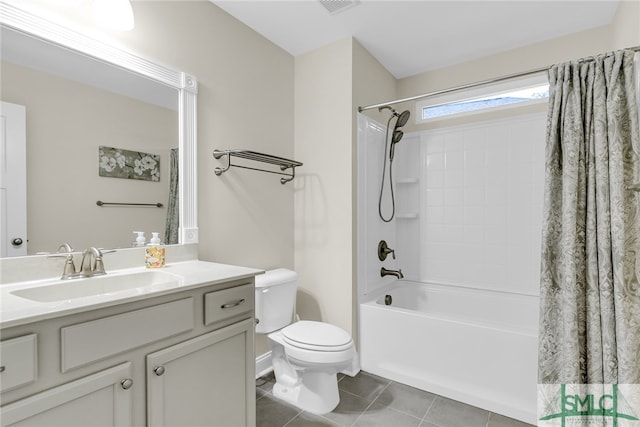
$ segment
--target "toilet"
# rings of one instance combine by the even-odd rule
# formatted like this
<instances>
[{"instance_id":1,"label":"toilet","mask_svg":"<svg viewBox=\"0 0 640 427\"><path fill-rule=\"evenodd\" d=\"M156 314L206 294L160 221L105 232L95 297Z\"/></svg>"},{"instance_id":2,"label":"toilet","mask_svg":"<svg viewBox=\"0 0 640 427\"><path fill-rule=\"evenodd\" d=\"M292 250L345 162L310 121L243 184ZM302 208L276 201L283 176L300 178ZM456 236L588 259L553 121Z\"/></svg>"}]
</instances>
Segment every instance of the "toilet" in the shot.
<instances>
[{"instance_id":1,"label":"toilet","mask_svg":"<svg viewBox=\"0 0 640 427\"><path fill-rule=\"evenodd\" d=\"M256 277L255 301L256 333L267 334L271 347L272 363L276 380L273 390L274 396L310 413L321 415L332 411L340 402L337 383L337 373L343 371L350 375L355 375L359 369L358 357L350 334L337 326L322 322L304 320L293 322L297 283L297 272L285 269L275 269Z\"/></svg>"}]
</instances>

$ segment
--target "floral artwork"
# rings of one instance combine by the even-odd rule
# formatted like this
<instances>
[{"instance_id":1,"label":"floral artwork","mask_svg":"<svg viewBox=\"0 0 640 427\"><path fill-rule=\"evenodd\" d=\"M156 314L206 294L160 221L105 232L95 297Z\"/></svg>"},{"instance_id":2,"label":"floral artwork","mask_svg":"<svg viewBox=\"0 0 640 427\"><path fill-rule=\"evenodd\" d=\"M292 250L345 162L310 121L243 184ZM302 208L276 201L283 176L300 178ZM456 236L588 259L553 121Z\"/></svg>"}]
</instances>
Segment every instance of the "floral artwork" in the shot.
<instances>
[{"instance_id":1,"label":"floral artwork","mask_svg":"<svg viewBox=\"0 0 640 427\"><path fill-rule=\"evenodd\" d=\"M159 162L159 155L103 146L99 146L99 176L154 181L160 181Z\"/></svg>"}]
</instances>

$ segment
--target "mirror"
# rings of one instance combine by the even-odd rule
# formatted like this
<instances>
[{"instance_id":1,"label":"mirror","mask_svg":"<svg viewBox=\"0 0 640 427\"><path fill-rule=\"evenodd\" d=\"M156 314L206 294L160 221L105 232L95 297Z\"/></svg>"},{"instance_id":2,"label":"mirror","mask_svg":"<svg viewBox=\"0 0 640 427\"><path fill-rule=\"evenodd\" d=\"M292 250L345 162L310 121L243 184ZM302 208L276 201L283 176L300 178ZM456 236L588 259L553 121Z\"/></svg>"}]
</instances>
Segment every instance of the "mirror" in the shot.
<instances>
[{"instance_id":1,"label":"mirror","mask_svg":"<svg viewBox=\"0 0 640 427\"><path fill-rule=\"evenodd\" d=\"M164 238L169 196L171 148L178 148L178 190L179 244L197 243L196 198L196 118L197 80L192 76L164 67L43 19L10 5L0 2L0 17L2 49L2 100L26 106L28 254L55 251L61 243L68 242L78 251L90 246L107 247L130 247L135 239L132 231L145 231L148 240L154 230ZM115 175L115 163L128 165L130 179L103 175ZM118 151L108 151L102 147L114 147ZM151 168L157 159L160 169ZM106 203L99 207L98 200Z\"/></svg>"}]
</instances>

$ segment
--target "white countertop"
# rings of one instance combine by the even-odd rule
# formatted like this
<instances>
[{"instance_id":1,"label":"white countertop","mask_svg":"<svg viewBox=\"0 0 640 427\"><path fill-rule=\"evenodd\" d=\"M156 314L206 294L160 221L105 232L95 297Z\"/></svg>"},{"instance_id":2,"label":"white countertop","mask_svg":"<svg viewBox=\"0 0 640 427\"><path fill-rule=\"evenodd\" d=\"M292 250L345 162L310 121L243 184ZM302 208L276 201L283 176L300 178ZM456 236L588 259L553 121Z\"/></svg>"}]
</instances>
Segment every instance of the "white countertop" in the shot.
<instances>
[{"instance_id":1,"label":"white countertop","mask_svg":"<svg viewBox=\"0 0 640 427\"><path fill-rule=\"evenodd\" d=\"M150 298L196 288L255 276L264 272L258 269L193 260L169 263L164 268L156 269L147 269L143 267L128 268L108 271L107 275L115 276L147 271L160 271L174 276L177 280L167 284L161 284L123 290L115 292L76 298L52 302L39 302L17 296L13 292L32 287L43 286L56 279L48 279L10 283L0 286L0 329L7 328L66 315L78 313Z\"/></svg>"}]
</instances>

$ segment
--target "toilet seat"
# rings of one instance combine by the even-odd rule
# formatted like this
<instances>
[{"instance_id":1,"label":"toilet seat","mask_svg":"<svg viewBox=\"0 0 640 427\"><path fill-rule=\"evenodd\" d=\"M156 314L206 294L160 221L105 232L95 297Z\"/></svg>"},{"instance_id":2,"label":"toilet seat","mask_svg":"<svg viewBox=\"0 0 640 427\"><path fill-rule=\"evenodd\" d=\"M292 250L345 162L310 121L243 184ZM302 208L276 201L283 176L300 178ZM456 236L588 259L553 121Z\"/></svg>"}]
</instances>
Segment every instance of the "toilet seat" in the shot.
<instances>
[{"instance_id":1,"label":"toilet seat","mask_svg":"<svg viewBox=\"0 0 640 427\"><path fill-rule=\"evenodd\" d=\"M348 350L354 345L351 336L345 331L337 326L322 322L312 321L299 321L288 326L282 329L282 336L285 343L296 348L315 351L328 352L339 352Z\"/></svg>"}]
</instances>

